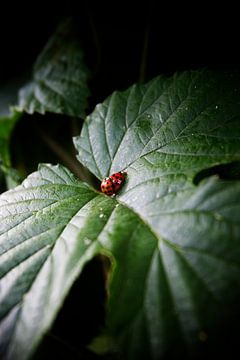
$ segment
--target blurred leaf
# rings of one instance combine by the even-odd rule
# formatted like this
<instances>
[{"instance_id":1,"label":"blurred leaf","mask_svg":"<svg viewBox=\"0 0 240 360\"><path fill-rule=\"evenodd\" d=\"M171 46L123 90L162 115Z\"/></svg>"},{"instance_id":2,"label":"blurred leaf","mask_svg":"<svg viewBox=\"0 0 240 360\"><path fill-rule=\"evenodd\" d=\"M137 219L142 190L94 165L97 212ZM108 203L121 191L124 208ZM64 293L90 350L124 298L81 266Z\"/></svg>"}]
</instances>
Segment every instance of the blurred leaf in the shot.
<instances>
[{"instance_id":1,"label":"blurred leaf","mask_svg":"<svg viewBox=\"0 0 240 360\"><path fill-rule=\"evenodd\" d=\"M11 166L10 151L9 147L11 134L13 129L21 114L17 112L10 107L15 103L17 97L18 85L21 81L21 79L16 79L10 82L6 85L1 87L0 96L0 170L1 174L4 174L7 188L11 188L19 184L20 178L16 170L12 169Z\"/></svg>"},{"instance_id":2,"label":"blurred leaf","mask_svg":"<svg viewBox=\"0 0 240 360\"><path fill-rule=\"evenodd\" d=\"M35 112L41 113L50 112L84 118L87 105L87 98L89 95L89 90L87 84L89 74L83 60L84 55L71 20L67 20L61 24L42 52L39 56L35 64L33 74L33 80L21 89L19 99L18 111L25 111L31 114Z\"/></svg>"},{"instance_id":3,"label":"blurred leaf","mask_svg":"<svg viewBox=\"0 0 240 360\"><path fill-rule=\"evenodd\" d=\"M9 146L10 136L13 129L17 120L18 120L21 115L20 113L14 112L13 112L11 116L1 117L0 118L0 165L4 163L6 166L10 166L10 161Z\"/></svg>"}]
</instances>

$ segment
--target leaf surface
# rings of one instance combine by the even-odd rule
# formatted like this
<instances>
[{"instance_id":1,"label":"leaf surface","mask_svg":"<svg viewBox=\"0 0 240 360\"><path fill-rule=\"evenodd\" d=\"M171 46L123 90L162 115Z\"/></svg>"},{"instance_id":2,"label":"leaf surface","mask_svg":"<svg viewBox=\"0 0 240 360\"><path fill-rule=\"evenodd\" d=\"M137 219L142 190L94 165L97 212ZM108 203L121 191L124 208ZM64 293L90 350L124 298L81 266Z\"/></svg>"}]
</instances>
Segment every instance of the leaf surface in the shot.
<instances>
[{"instance_id":1,"label":"leaf surface","mask_svg":"<svg viewBox=\"0 0 240 360\"><path fill-rule=\"evenodd\" d=\"M200 170L240 160L240 114L239 73L221 73L204 70L177 74L171 78L159 77L144 85L134 85L124 92L115 92L87 118L80 136L74 139L79 160L100 179L115 172L123 170L127 172L126 182L116 198L134 210L149 227L157 239L156 247L150 258L143 260L148 269L144 276L141 270L131 278L129 272L132 267L131 261L139 256L144 249L132 249L132 244L117 250L123 255L115 254L119 265L113 278L108 317L110 329L123 338L126 344L120 347L125 350L127 358L150 358L157 359L167 354L171 356L178 354L184 346L191 348L211 337L221 321L234 303L239 299L240 223L239 202L240 204L240 182L224 182L215 177L210 178L195 186L193 180ZM132 285L138 281L142 285L141 292L131 293ZM119 276L121 280L115 280Z\"/></svg>"},{"instance_id":2,"label":"leaf surface","mask_svg":"<svg viewBox=\"0 0 240 360\"><path fill-rule=\"evenodd\" d=\"M231 313L237 313L240 290L240 181L224 181L215 176L205 179L195 186L193 180L198 172L209 167L239 160L239 115L240 111L239 90L239 80L238 75L213 73L205 71L180 74L170 78L156 78L146 85L132 87L124 93L114 93L87 118L80 137L74 139L79 158L99 179L116 171L127 169L126 182L115 199L99 193L74 178L64 167L43 165L19 187L0 196L0 320L0 351L8 360L27 359L50 327L69 289L80 273L85 263L99 253L107 255L112 260L112 269L107 310L107 331L114 336L125 359L159 359L185 355L185 359L203 343L213 338Z\"/></svg>"},{"instance_id":3,"label":"leaf surface","mask_svg":"<svg viewBox=\"0 0 240 360\"><path fill-rule=\"evenodd\" d=\"M70 287L79 274L85 263L91 259L98 253L105 253L110 251L112 242L119 233L128 239L137 237L136 227L141 234L140 239L143 247L146 242L146 251L151 253L156 241L153 234L149 235L147 226L130 210L125 208L109 198L92 190L85 184L81 183L67 170L60 166L42 165L38 172L32 174L20 186L1 195L0 200L0 318L0 354L5 359L24 359L28 358L52 323ZM126 221L130 226L125 228Z\"/></svg>"}]
</instances>

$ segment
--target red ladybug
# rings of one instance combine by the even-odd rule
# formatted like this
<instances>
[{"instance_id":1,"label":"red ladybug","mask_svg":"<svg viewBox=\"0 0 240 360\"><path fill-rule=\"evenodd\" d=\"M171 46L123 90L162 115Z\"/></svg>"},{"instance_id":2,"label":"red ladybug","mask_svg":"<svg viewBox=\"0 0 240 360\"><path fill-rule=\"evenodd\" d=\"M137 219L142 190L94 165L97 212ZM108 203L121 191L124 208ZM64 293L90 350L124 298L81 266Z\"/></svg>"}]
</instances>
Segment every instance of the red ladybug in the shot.
<instances>
[{"instance_id":1,"label":"red ladybug","mask_svg":"<svg viewBox=\"0 0 240 360\"><path fill-rule=\"evenodd\" d=\"M101 191L107 195L110 196L114 195L120 188L122 185L125 179L125 174L127 174L123 172L113 173L110 177L108 177L102 180L101 185Z\"/></svg>"},{"instance_id":2,"label":"red ladybug","mask_svg":"<svg viewBox=\"0 0 240 360\"><path fill-rule=\"evenodd\" d=\"M124 173L122 172L117 172L110 176L110 180L111 179L114 186L114 192L117 192L123 183L125 179Z\"/></svg>"},{"instance_id":3,"label":"red ladybug","mask_svg":"<svg viewBox=\"0 0 240 360\"><path fill-rule=\"evenodd\" d=\"M101 183L101 191L107 195L110 196L114 194L114 187L112 181L112 179L108 177L104 179L103 179Z\"/></svg>"}]
</instances>

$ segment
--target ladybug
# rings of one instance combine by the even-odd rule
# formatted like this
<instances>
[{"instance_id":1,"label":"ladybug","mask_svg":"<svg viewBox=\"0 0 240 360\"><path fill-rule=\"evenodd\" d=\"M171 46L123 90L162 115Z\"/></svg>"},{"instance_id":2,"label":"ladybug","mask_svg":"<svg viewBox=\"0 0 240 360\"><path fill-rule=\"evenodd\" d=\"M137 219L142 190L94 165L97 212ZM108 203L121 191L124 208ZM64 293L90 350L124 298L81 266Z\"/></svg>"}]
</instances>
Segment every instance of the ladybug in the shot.
<instances>
[{"instance_id":1,"label":"ladybug","mask_svg":"<svg viewBox=\"0 0 240 360\"><path fill-rule=\"evenodd\" d=\"M114 194L114 186L112 182L112 179L108 177L104 179L103 179L101 183L101 191L107 195L110 196Z\"/></svg>"},{"instance_id":2,"label":"ladybug","mask_svg":"<svg viewBox=\"0 0 240 360\"><path fill-rule=\"evenodd\" d=\"M119 190L123 183L124 182L126 173L122 172L118 172L111 175L111 176L106 178L102 180L101 185L101 191L107 195L110 196L115 195L118 190Z\"/></svg>"},{"instance_id":3,"label":"ladybug","mask_svg":"<svg viewBox=\"0 0 240 360\"><path fill-rule=\"evenodd\" d=\"M114 186L114 188L115 192L119 190L119 189L123 183L125 179L125 173L121 172L117 172L110 176L110 180L111 179Z\"/></svg>"}]
</instances>

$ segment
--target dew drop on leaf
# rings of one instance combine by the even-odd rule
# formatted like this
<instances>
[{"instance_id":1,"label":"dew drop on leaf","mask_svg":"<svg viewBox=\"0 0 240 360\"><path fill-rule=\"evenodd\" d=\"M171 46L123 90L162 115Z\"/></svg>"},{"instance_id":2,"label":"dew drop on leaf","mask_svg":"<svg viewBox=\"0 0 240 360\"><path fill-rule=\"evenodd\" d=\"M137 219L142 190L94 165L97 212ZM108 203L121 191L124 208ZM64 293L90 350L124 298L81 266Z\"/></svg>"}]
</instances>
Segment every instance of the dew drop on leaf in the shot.
<instances>
[{"instance_id":1,"label":"dew drop on leaf","mask_svg":"<svg viewBox=\"0 0 240 360\"><path fill-rule=\"evenodd\" d=\"M91 239L87 238L86 239L85 237L83 241L86 246L90 244L91 243Z\"/></svg>"}]
</instances>

